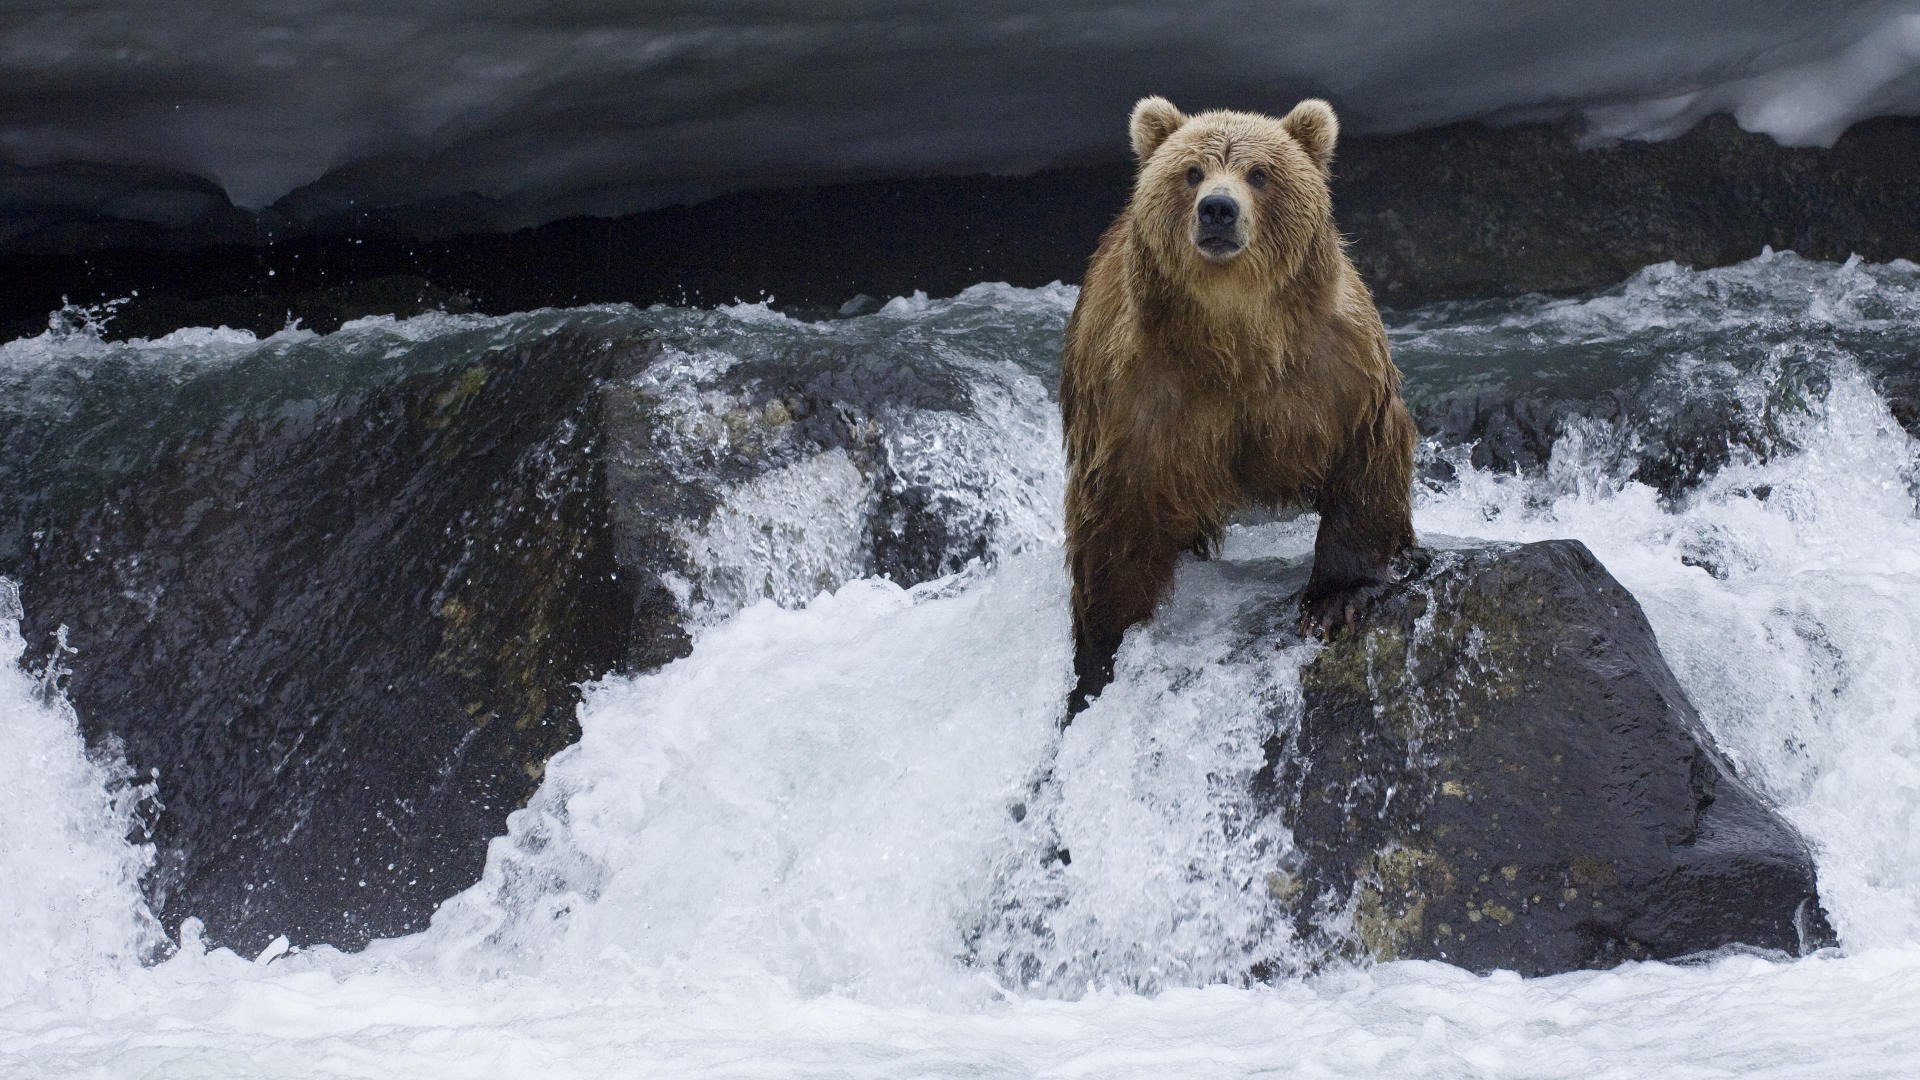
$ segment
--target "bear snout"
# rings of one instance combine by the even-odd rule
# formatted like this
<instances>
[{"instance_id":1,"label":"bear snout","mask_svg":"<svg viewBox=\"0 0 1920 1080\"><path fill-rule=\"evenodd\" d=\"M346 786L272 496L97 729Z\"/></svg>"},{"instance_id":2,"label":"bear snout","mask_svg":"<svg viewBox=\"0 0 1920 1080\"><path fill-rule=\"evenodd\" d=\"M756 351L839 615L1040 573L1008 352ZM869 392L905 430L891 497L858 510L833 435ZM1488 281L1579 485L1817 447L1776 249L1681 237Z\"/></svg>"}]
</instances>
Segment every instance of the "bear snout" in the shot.
<instances>
[{"instance_id":1,"label":"bear snout","mask_svg":"<svg viewBox=\"0 0 1920 1080\"><path fill-rule=\"evenodd\" d=\"M1213 194L1201 200L1197 209L1200 223L1203 229L1214 228L1225 229L1233 226L1238 222L1239 208L1237 201L1227 195Z\"/></svg>"},{"instance_id":2,"label":"bear snout","mask_svg":"<svg viewBox=\"0 0 1920 1080\"><path fill-rule=\"evenodd\" d=\"M1222 261L1236 255L1245 245L1245 238L1240 227L1241 217L1239 201L1230 195L1217 191L1202 198L1196 206L1193 242L1203 255L1212 261Z\"/></svg>"}]
</instances>

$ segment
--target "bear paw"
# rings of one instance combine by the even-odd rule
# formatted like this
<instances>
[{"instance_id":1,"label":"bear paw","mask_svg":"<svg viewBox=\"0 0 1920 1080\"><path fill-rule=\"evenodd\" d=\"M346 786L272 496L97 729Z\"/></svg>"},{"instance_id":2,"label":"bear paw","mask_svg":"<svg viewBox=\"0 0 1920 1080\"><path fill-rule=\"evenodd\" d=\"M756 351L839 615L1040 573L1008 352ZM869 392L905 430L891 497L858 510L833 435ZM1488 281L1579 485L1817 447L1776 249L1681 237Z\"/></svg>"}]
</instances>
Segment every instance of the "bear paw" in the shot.
<instances>
[{"instance_id":1,"label":"bear paw","mask_svg":"<svg viewBox=\"0 0 1920 1080\"><path fill-rule=\"evenodd\" d=\"M1357 628L1363 614L1373 601L1395 586L1422 577L1433 563L1432 551L1416 545L1405 548L1391 560L1386 578L1357 581L1315 594L1311 587L1301 603L1301 617L1297 630L1302 637L1325 641Z\"/></svg>"},{"instance_id":2,"label":"bear paw","mask_svg":"<svg viewBox=\"0 0 1920 1080\"><path fill-rule=\"evenodd\" d=\"M1350 587L1332 590L1310 601L1303 600L1298 631L1301 637L1325 641L1331 640L1358 627L1363 610L1390 587L1391 582L1363 582Z\"/></svg>"}]
</instances>

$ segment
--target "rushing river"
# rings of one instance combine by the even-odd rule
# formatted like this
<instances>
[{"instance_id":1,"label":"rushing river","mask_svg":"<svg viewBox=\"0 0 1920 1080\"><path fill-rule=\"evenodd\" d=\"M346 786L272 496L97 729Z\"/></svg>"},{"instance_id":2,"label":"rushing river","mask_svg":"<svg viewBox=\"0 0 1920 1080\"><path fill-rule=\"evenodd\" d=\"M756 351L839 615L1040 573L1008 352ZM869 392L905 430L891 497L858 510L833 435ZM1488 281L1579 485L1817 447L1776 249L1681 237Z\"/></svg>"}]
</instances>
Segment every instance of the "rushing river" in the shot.
<instances>
[{"instance_id":1,"label":"rushing river","mask_svg":"<svg viewBox=\"0 0 1920 1080\"><path fill-rule=\"evenodd\" d=\"M1056 727L1069 664L1058 512L1062 465L1049 389L1073 289L979 286L952 300L902 299L861 317L807 324L758 306L364 320L329 336L186 331L150 343L106 344L76 326L0 347L0 382L16 415L108 367L181 383L236 364L403 364L569 324L647 329L680 343L671 364L653 373L696 416L706 371L815 342L911 341L929 366L973 387L971 416L895 435L898 461L999 523L983 563L915 588L850 575L838 508L862 499L859 474L827 455L739 485L709 530L684 538L706 572L682 591L698 629L692 655L653 673L593 683L579 712L583 738L549 763L541 789L493 844L482 881L444 903L428 930L349 954L322 947L245 956L202 945L191 922L168 950L138 888L153 852L125 838L151 795L109 745L86 747L72 706L23 668L17 593L0 584L0 975L0 1076L1319 1077L1911 1077L1920 1062L1920 445L1897 421L1884 381L1920 366L1920 268L1765 257L1718 271L1655 267L1594 296L1448 305L1388 315L1415 410L1436 419L1472 400L1567 404L1549 454L1489 453L1440 436L1423 447L1415 526L1428 537L1583 540L1642 603L1670 661L1724 752L1809 838L1841 947L1795 961L1740 953L1528 980L1412 961L1243 982L1249 959L1285 947L1255 880L1287 836L1223 827L1265 737L1245 703L1284 697L1308 647L1264 667L1233 663L1216 615L1231 599L1233 561L1311 551L1311 519L1236 525L1221 563L1186 565L1161 619L1128 642L1115 685L1064 734Z\"/></svg>"}]
</instances>

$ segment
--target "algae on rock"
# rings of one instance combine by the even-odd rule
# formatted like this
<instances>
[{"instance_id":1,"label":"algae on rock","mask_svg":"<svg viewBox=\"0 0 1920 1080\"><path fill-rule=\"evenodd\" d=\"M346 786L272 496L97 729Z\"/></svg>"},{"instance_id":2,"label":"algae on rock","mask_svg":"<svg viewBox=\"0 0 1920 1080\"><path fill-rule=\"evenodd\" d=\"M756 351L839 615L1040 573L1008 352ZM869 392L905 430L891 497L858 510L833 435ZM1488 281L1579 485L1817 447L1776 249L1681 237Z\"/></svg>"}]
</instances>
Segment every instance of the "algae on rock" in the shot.
<instances>
[{"instance_id":1,"label":"algae on rock","mask_svg":"<svg viewBox=\"0 0 1920 1080\"><path fill-rule=\"evenodd\" d=\"M1813 862L1804 840L1742 781L1718 752L1663 658L1638 604L1577 541L1441 552L1426 573L1377 601L1360 632L1332 642L1300 672L1305 706L1298 731L1273 749L1271 788L1294 834L1306 902L1295 906L1298 931L1326 948L1382 959L1437 958L1478 970L1501 968L1537 974L1742 945L1796 953L1832 941L1816 897ZM1330 932L1326 912L1345 911L1351 919Z\"/></svg>"}]
</instances>

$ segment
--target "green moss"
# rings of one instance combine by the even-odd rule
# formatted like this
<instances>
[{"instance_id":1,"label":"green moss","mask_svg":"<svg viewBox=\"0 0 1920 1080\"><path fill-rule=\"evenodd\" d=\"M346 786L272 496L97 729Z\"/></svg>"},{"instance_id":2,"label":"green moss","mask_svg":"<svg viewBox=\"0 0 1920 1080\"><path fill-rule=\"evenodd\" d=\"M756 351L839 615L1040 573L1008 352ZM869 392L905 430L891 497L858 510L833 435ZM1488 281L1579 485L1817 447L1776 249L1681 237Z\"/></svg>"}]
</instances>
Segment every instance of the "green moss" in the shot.
<instances>
[{"instance_id":1,"label":"green moss","mask_svg":"<svg viewBox=\"0 0 1920 1080\"><path fill-rule=\"evenodd\" d=\"M1400 626L1375 624L1356 636L1333 641L1302 673L1303 687L1312 693L1343 699L1370 703L1382 720L1403 738L1410 738L1420 730L1419 715L1413 707L1420 700L1408 688L1408 635Z\"/></svg>"},{"instance_id":2,"label":"green moss","mask_svg":"<svg viewBox=\"0 0 1920 1080\"><path fill-rule=\"evenodd\" d=\"M777 398L758 408L742 408L730 410L724 414L723 420L731 437L736 441L752 437L774 434L792 423L793 417L785 401Z\"/></svg>"},{"instance_id":3,"label":"green moss","mask_svg":"<svg viewBox=\"0 0 1920 1080\"><path fill-rule=\"evenodd\" d=\"M1268 874L1267 879L1268 892L1277 901L1284 905L1289 905L1300 896L1304 888L1304 882L1296 875L1282 871L1275 871Z\"/></svg>"},{"instance_id":4,"label":"green moss","mask_svg":"<svg viewBox=\"0 0 1920 1080\"><path fill-rule=\"evenodd\" d=\"M445 427L464 408L467 403L481 392L491 376L490 370L484 365L477 364L464 370L451 386L432 397L429 403L428 425L436 429Z\"/></svg>"},{"instance_id":5,"label":"green moss","mask_svg":"<svg viewBox=\"0 0 1920 1080\"><path fill-rule=\"evenodd\" d=\"M1397 626L1375 625L1367 628L1358 636L1341 638L1325 647L1302 674L1304 682L1314 691L1362 698L1373 697L1376 692L1376 673L1384 673L1390 680L1394 673L1404 669L1407 644L1405 635Z\"/></svg>"},{"instance_id":6,"label":"green moss","mask_svg":"<svg viewBox=\"0 0 1920 1080\"><path fill-rule=\"evenodd\" d=\"M556 678L555 661L570 659L566 630L578 617L572 609L580 586L575 580L594 540L573 499L498 504L502 534L492 541L476 536L450 589L437 608L439 639L433 663L486 704L468 715L478 725L500 716L521 732L548 722L564 709L565 682ZM482 364L463 370L448 387L431 397L427 424L443 427L487 386L491 371ZM452 458L470 451L471 439L444 439L439 452ZM551 478L550 482L585 486L590 465L579 463L579 473Z\"/></svg>"},{"instance_id":7,"label":"green moss","mask_svg":"<svg viewBox=\"0 0 1920 1080\"><path fill-rule=\"evenodd\" d=\"M1405 739L1429 737L1435 732L1466 732L1476 729L1497 706L1518 696L1522 685L1508 673L1546 670L1548 659L1535 655L1542 647L1532 623L1535 605L1516 604L1514 598L1471 587L1462 579L1443 576L1435 582L1434 618L1416 632L1415 612L1408 610L1400 620L1378 622L1358 635L1330 643L1302 673L1304 688L1310 693L1366 703L1395 736ZM1441 791L1447 796L1466 797L1469 789L1457 782Z\"/></svg>"},{"instance_id":8,"label":"green moss","mask_svg":"<svg viewBox=\"0 0 1920 1080\"><path fill-rule=\"evenodd\" d=\"M1614 881L1613 868L1594 859L1581 864L1570 881L1542 882L1542 869L1521 861L1520 847L1542 827L1559 828L1567 810L1558 801L1566 758L1526 744L1528 718L1516 708L1538 683L1559 678L1566 666L1554 653L1554 624L1537 589L1516 587L1524 579L1475 565L1435 572L1428 585L1402 602L1385 605L1368 629L1325 646L1301 675L1311 723L1330 733L1312 778L1321 791L1371 791L1373 802L1335 824L1342 863L1353 867L1354 933L1360 947L1380 960L1433 956L1456 940L1502 935L1523 912L1560 900L1562 885L1580 885L1564 896L1587 903L1600 885ZM1377 782L1369 788L1351 786L1363 774ZM1513 801L1504 814L1492 809Z\"/></svg>"},{"instance_id":9,"label":"green moss","mask_svg":"<svg viewBox=\"0 0 1920 1080\"><path fill-rule=\"evenodd\" d=\"M1572 880L1578 885L1592 888L1618 885L1618 877L1611 862L1589 855L1584 855L1574 859L1569 867Z\"/></svg>"},{"instance_id":10,"label":"green moss","mask_svg":"<svg viewBox=\"0 0 1920 1080\"><path fill-rule=\"evenodd\" d=\"M1359 891L1355 911L1355 930L1363 949L1382 962L1420 954L1417 947L1425 936L1425 918L1430 903L1450 893L1455 883L1450 867L1431 852L1406 847L1375 853L1361 869Z\"/></svg>"}]
</instances>

